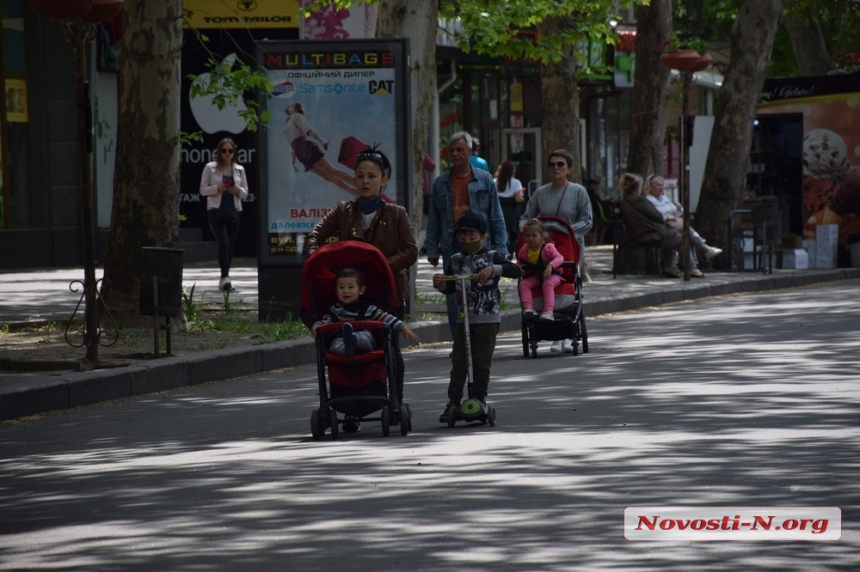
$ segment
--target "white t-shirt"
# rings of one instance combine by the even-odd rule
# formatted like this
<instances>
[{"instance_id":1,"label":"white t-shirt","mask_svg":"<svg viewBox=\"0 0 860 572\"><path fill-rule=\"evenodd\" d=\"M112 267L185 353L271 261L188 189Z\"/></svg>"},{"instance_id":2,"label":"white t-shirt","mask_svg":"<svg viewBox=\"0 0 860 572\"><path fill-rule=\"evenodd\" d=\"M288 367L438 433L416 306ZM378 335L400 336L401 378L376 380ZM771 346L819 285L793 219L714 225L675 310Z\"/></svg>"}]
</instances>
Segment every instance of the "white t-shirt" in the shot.
<instances>
[{"instance_id":1,"label":"white t-shirt","mask_svg":"<svg viewBox=\"0 0 860 572\"><path fill-rule=\"evenodd\" d=\"M294 113L285 124L284 133L288 139L289 142L291 143L298 138L306 135L311 129L311 127L304 115L300 113Z\"/></svg>"},{"instance_id":2,"label":"white t-shirt","mask_svg":"<svg viewBox=\"0 0 860 572\"><path fill-rule=\"evenodd\" d=\"M499 191L498 195L500 199L501 198L514 198L518 192L522 191L523 187L522 183L517 179L512 177L509 182L507 188L503 191Z\"/></svg>"},{"instance_id":3,"label":"white t-shirt","mask_svg":"<svg viewBox=\"0 0 860 572\"><path fill-rule=\"evenodd\" d=\"M656 198L649 193L646 193L646 197L664 217L665 220L669 216L674 216L678 218L682 216L682 214L675 204L664 194L659 197L661 198Z\"/></svg>"}]
</instances>

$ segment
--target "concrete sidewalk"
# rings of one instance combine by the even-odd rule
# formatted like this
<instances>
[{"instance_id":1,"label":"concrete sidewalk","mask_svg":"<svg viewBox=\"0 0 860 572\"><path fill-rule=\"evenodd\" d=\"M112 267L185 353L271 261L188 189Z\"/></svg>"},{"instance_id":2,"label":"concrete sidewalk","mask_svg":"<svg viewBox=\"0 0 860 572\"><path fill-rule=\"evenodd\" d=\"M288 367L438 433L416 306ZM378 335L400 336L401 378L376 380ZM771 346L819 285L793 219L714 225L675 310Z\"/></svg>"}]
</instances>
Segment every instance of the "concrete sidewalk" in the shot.
<instances>
[{"instance_id":1,"label":"concrete sidewalk","mask_svg":"<svg viewBox=\"0 0 860 572\"><path fill-rule=\"evenodd\" d=\"M143 361L131 366L82 372L0 372L0 420L10 419L116 399L314 363L315 357L311 337L291 341L179 355ZM850 268L811 270L774 270L772 275L759 272L709 273L705 278L688 281L622 274L613 280L611 272L611 246L600 246L587 249L588 270L593 281L583 286L586 316L590 317L716 296L800 287L846 279L860 279L860 269ZM80 285L77 293L70 290L69 283L83 278L81 269L56 270L0 273L0 325L42 320L68 322L80 297ZM432 289L431 276L438 271L422 259L417 266L416 291L418 295L414 316L434 318L410 324L424 343L447 342L449 337L440 296ZM222 297L216 288L219 274L216 263L191 265L183 269L183 282L186 287L196 286L195 294L214 302ZM257 273L256 260L238 260L231 274L241 306L257 306ZM520 331L520 318L515 283L509 281L503 284L505 304L502 320L502 332ZM598 325L588 327L590 336L601 335Z\"/></svg>"}]
</instances>

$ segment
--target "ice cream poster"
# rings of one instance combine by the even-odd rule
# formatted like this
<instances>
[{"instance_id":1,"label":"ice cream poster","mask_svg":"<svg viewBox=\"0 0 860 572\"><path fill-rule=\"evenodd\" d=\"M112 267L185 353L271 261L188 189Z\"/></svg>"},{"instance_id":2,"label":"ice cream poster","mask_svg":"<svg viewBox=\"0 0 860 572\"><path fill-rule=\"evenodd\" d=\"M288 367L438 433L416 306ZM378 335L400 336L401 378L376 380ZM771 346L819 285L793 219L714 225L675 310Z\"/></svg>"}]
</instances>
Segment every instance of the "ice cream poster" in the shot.
<instances>
[{"instance_id":1,"label":"ice cream poster","mask_svg":"<svg viewBox=\"0 0 860 572\"><path fill-rule=\"evenodd\" d=\"M860 234L860 88L860 73L789 80L771 80L765 84L766 103L758 109L760 113L803 113L803 138L802 145L804 238L815 238L815 226L822 224L838 224L840 229L839 242L844 245L849 234Z\"/></svg>"},{"instance_id":2,"label":"ice cream poster","mask_svg":"<svg viewBox=\"0 0 860 572\"><path fill-rule=\"evenodd\" d=\"M403 45L389 40L379 44L364 40L353 42L283 42L277 45L266 45L263 64L274 87L273 96L263 103L272 116L260 138L265 150L261 171L265 183L262 228L266 229L264 255L278 258L301 256L305 236L327 212L340 202L357 197L353 178L356 155L368 146L377 146L392 162L391 180L383 190L383 200L406 205L408 198L408 142L405 97L407 91Z\"/></svg>"}]
</instances>

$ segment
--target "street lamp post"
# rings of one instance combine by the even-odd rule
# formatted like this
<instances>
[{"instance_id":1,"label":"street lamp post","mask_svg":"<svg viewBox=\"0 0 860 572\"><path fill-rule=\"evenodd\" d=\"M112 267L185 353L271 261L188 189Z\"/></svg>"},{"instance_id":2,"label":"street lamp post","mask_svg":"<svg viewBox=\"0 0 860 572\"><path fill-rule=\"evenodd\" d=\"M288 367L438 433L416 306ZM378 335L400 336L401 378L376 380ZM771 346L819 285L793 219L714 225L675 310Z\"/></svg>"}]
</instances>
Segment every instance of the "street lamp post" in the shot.
<instances>
[{"instance_id":1,"label":"street lamp post","mask_svg":"<svg viewBox=\"0 0 860 572\"><path fill-rule=\"evenodd\" d=\"M83 293L84 309L83 343L71 345L86 347L86 360L90 366L97 364L101 330L97 306L98 298L98 282L95 278L95 240L94 199L92 173L93 134L87 63L87 52L95 31L95 24L109 20L120 13L125 0L29 0L29 7L41 17L60 21L72 46L75 65L76 87L75 92L78 108L79 156L81 199L82 253L84 267ZM74 319L74 313L66 329L66 338L68 342L69 327ZM74 286L78 281L74 281L70 287Z\"/></svg>"},{"instance_id":2,"label":"street lamp post","mask_svg":"<svg viewBox=\"0 0 860 572\"><path fill-rule=\"evenodd\" d=\"M700 54L694 50L680 50L673 52L665 52L661 57L661 63L667 67L677 70L681 79L682 93L682 114L680 130L680 146L681 146L679 191L681 195L683 227L681 260L684 271L683 276L685 281L689 281L691 277L690 224L689 157L690 152L689 107L689 93L694 73L703 70L711 64L712 58L707 54Z\"/></svg>"}]
</instances>

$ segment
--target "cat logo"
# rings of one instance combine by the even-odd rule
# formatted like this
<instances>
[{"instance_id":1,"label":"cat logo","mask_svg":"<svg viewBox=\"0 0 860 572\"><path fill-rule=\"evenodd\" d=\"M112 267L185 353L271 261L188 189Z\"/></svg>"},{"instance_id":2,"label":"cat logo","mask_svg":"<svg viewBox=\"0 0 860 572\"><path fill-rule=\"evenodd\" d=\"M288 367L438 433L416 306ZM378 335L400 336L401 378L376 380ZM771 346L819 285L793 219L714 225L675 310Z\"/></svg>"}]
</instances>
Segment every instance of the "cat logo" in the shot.
<instances>
[{"instance_id":1,"label":"cat logo","mask_svg":"<svg viewBox=\"0 0 860 572\"><path fill-rule=\"evenodd\" d=\"M368 87L368 92L372 95L376 94L381 95L389 95L392 93L393 89L394 80L382 80L378 81L374 80L370 80Z\"/></svg>"},{"instance_id":2,"label":"cat logo","mask_svg":"<svg viewBox=\"0 0 860 572\"><path fill-rule=\"evenodd\" d=\"M237 4L238 9L245 12L251 12L257 9L257 3L253 0L240 0Z\"/></svg>"}]
</instances>

